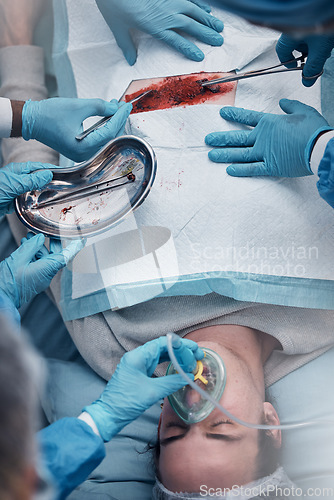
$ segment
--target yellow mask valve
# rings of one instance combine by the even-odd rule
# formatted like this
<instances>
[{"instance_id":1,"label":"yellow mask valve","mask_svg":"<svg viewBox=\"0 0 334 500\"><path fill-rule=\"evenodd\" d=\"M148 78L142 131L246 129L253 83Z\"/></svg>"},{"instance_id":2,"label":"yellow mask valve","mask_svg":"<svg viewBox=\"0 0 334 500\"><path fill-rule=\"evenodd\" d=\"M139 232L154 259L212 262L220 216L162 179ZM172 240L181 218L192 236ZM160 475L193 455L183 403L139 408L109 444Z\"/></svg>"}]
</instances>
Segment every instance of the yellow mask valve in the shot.
<instances>
[{"instance_id":1,"label":"yellow mask valve","mask_svg":"<svg viewBox=\"0 0 334 500\"><path fill-rule=\"evenodd\" d=\"M197 361L196 372L195 376L194 377L194 381L199 380L204 384L207 385L209 381L202 376L203 370L203 365L202 361Z\"/></svg>"}]
</instances>

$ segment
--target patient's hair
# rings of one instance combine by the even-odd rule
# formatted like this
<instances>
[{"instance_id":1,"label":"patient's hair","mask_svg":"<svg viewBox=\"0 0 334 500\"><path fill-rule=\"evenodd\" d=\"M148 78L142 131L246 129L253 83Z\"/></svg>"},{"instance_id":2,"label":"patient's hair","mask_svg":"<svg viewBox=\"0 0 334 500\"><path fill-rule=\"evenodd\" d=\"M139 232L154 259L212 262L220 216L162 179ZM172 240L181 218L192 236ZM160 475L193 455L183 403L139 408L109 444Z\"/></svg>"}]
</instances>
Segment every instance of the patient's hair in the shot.
<instances>
[{"instance_id":1,"label":"patient's hair","mask_svg":"<svg viewBox=\"0 0 334 500\"><path fill-rule=\"evenodd\" d=\"M26 466L35 462L34 434L37 418L36 412L37 406L36 378L39 361L36 355L20 335L15 325L2 315L0 315L0 445L0 496L1 500L20 498L19 494L22 476Z\"/></svg>"}]
</instances>

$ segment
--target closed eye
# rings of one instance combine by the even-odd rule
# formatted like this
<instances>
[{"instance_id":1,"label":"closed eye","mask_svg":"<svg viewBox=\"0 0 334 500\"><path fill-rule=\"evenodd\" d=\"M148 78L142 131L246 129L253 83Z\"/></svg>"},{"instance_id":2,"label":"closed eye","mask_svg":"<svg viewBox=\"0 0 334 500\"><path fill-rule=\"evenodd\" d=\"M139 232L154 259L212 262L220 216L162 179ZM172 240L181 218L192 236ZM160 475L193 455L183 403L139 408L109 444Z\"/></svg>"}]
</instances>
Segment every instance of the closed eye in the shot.
<instances>
[{"instance_id":1,"label":"closed eye","mask_svg":"<svg viewBox=\"0 0 334 500\"><path fill-rule=\"evenodd\" d=\"M171 429L171 428L180 430L184 432L182 432L170 437L160 440L160 446L164 446L174 441L181 439L186 435L190 428L191 427L187 425L177 421L171 421L167 423L166 428L167 429Z\"/></svg>"},{"instance_id":2,"label":"closed eye","mask_svg":"<svg viewBox=\"0 0 334 500\"><path fill-rule=\"evenodd\" d=\"M189 428L189 426L182 422L176 421L171 421L167 423L166 428L180 428L185 430Z\"/></svg>"},{"instance_id":3,"label":"closed eye","mask_svg":"<svg viewBox=\"0 0 334 500\"><path fill-rule=\"evenodd\" d=\"M212 428L219 426L223 424L227 424L234 425L234 422L231 420L221 420L217 422L216 422L211 425Z\"/></svg>"},{"instance_id":4,"label":"closed eye","mask_svg":"<svg viewBox=\"0 0 334 500\"><path fill-rule=\"evenodd\" d=\"M242 439L242 437L238 435L228 434L219 434L207 433L206 436L207 438L231 442L234 441L238 441Z\"/></svg>"},{"instance_id":5,"label":"closed eye","mask_svg":"<svg viewBox=\"0 0 334 500\"><path fill-rule=\"evenodd\" d=\"M227 441L236 441L242 439L240 438L242 437L237 434L227 434L221 433L217 434L208 432L206 435L207 438L220 440ZM233 427L237 424L231 420L221 420L219 421L214 423L209 427L214 428L216 428L222 425L228 425L233 426L230 428L232 431Z\"/></svg>"},{"instance_id":6,"label":"closed eye","mask_svg":"<svg viewBox=\"0 0 334 500\"><path fill-rule=\"evenodd\" d=\"M160 443L161 446L165 446L174 441L180 440L185 437L189 430L190 426L180 422L176 422L170 421L166 426L166 428L173 428L178 429L184 431L178 434L161 440ZM225 434L221 433L217 434L208 432L205 436L210 439L214 439L229 442L241 440L242 436L235 434ZM224 424L230 425L234 425L234 422L229 420L220 421L215 423L210 426L214 428Z\"/></svg>"}]
</instances>

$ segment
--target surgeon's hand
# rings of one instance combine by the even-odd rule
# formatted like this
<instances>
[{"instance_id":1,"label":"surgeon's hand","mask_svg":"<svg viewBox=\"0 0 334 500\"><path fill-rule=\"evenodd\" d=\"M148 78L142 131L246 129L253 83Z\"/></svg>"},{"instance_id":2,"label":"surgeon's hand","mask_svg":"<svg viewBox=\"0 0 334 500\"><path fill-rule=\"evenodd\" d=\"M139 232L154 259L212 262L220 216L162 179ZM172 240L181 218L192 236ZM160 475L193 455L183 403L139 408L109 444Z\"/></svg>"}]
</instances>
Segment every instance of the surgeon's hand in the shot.
<instances>
[{"instance_id":1,"label":"surgeon's hand","mask_svg":"<svg viewBox=\"0 0 334 500\"><path fill-rule=\"evenodd\" d=\"M14 209L14 199L20 195L33 190L39 190L46 186L52 180L53 175L50 169L57 168L53 165L36 162L27 162L25 163L11 163L0 169L0 216L11 213Z\"/></svg>"},{"instance_id":2,"label":"surgeon's hand","mask_svg":"<svg viewBox=\"0 0 334 500\"><path fill-rule=\"evenodd\" d=\"M110 102L97 99L52 98L40 101L27 101L24 105L22 113L22 135L25 140L36 139L59 152L65 156L77 162L87 160L108 142L121 133L132 108L131 104L118 103L115 99ZM85 119L96 115L106 117L112 117L107 123L94 131L80 141L75 138L82 130L82 124Z\"/></svg>"},{"instance_id":3,"label":"surgeon's hand","mask_svg":"<svg viewBox=\"0 0 334 500\"><path fill-rule=\"evenodd\" d=\"M189 59L196 61L204 60L204 54L196 45L182 36L180 32L186 33L207 44L214 46L219 46L223 44L223 37L217 33L222 31L224 26L222 22L208 13L210 9L207 3L201 0L112 0L96 0L97 5L112 32L128 63L132 66L137 60L137 51L130 32L132 27L151 35L169 45L177 51L183 54Z\"/></svg>"},{"instance_id":4,"label":"surgeon's hand","mask_svg":"<svg viewBox=\"0 0 334 500\"><path fill-rule=\"evenodd\" d=\"M302 82L304 86L309 87L315 83L318 77L322 73L326 60L330 57L331 52L334 47L334 35L311 35L307 36L302 39L296 38L286 34L283 34L278 41L276 48L277 55L282 63L289 61L294 59L293 51L297 51L308 57L302 73ZM295 67L297 63L291 63L286 67Z\"/></svg>"},{"instance_id":5,"label":"surgeon's hand","mask_svg":"<svg viewBox=\"0 0 334 500\"><path fill-rule=\"evenodd\" d=\"M107 442L122 429L158 401L178 390L187 384L181 375L176 374L157 378L151 378L157 365L162 362L169 360L166 337L160 337L141 346L136 349L125 354L122 358L116 370L99 399L83 409L91 415L103 440ZM182 339L182 343L192 350L196 359L203 359L203 351L192 340ZM192 379L194 375L188 374Z\"/></svg>"},{"instance_id":6,"label":"surgeon's hand","mask_svg":"<svg viewBox=\"0 0 334 500\"><path fill-rule=\"evenodd\" d=\"M315 140L322 131L331 130L327 122L314 108L294 100L280 99L280 107L286 114L280 115L265 113L227 106L221 109L220 114L227 121L236 122L255 127L253 130L243 130L223 132L215 132L206 136L205 140L206 144L217 148L209 152L209 157L213 162L232 163L226 170L229 175L239 177L254 176L298 177L313 174L309 165L310 157Z\"/></svg>"},{"instance_id":7,"label":"surgeon's hand","mask_svg":"<svg viewBox=\"0 0 334 500\"><path fill-rule=\"evenodd\" d=\"M28 233L27 238L22 239L21 246L6 259L0 263L0 289L10 298L17 308L44 290L49 286L52 279L83 247L83 243L79 240L73 241L65 248L63 249L60 242L55 240L51 240L49 251L44 245L45 238L42 234L34 235Z\"/></svg>"}]
</instances>

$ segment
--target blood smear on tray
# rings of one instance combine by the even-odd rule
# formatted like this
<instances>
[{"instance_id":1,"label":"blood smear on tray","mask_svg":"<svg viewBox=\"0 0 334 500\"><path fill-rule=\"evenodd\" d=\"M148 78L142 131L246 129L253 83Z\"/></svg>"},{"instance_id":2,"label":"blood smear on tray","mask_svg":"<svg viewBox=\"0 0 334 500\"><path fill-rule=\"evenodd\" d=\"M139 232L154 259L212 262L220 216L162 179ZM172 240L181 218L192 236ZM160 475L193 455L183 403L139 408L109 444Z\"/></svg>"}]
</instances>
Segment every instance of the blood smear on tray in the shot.
<instances>
[{"instance_id":1,"label":"blood smear on tray","mask_svg":"<svg viewBox=\"0 0 334 500\"><path fill-rule=\"evenodd\" d=\"M167 77L149 85L133 93L125 95L125 101L128 102L147 90L152 90L149 94L133 104L133 109L132 113L137 113L146 111L166 109L179 106L196 105L211 101L217 101L220 96L227 94L233 91L236 86L237 82L229 82L217 84L206 87L202 87L201 82L222 77L221 74L203 72L203 74L198 73L196 74Z\"/></svg>"}]
</instances>

